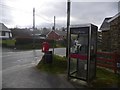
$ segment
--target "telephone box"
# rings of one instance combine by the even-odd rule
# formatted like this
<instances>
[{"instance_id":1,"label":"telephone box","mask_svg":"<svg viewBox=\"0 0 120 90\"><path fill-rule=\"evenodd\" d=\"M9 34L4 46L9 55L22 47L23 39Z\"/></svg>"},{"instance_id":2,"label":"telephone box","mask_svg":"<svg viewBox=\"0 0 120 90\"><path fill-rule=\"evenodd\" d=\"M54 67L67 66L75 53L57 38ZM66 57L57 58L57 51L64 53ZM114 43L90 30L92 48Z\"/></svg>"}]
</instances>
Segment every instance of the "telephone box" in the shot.
<instances>
[{"instance_id":1,"label":"telephone box","mask_svg":"<svg viewBox=\"0 0 120 90\"><path fill-rule=\"evenodd\" d=\"M75 78L89 82L90 81L94 79L96 75L96 59L97 43L97 33L98 27L92 24L82 24L80 25L71 25L70 28L70 34L69 38L70 36L69 43L69 51L68 68L68 77L71 78Z\"/></svg>"}]
</instances>

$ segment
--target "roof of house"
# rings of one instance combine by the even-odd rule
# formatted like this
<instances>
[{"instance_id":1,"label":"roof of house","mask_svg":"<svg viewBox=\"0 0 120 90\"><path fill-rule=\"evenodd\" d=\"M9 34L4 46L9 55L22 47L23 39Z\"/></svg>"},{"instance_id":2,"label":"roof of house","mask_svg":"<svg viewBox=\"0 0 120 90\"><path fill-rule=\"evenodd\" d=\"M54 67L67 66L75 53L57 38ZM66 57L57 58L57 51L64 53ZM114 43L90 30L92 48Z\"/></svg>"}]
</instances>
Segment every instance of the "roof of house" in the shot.
<instances>
[{"instance_id":1,"label":"roof of house","mask_svg":"<svg viewBox=\"0 0 120 90\"><path fill-rule=\"evenodd\" d=\"M0 31L10 31L8 32L12 31L10 30L2 23L0 23Z\"/></svg>"},{"instance_id":2,"label":"roof of house","mask_svg":"<svg viewBox=\"0 0 120 90\"><path fill-rule=\"evenodd\" d=\"M96 26L94 24L90 23L84 23L80 24L70 25L70 27L88 27L92 25Z\"/></svg>"},{"instance_id":3,"label":"roof of house","mask_svg":"<svg viewBox=\"0 0 120 90\"><path fill-rule=\"evenodd\" d=\"M55 32L59 35L65 36L67 32L65 31L56 30Z\"/></svg>"},{"instance_id":4,"label":"roof of house","mask_svg":"<svg viewBox=\"0 0 120 90\"><path fill-rule=\"evenodd\" d=\"M107 21L109 23L116 19L118 17L120 17L120 12L118 13L110 19Z\"/></svg>"},{"instance_id":5,"label":"roof of house","mask_svg":"<svg viewBox=\"0 0 120 90\"><path fill-rule=\"evenodd\" d=\"M100 30L105 31L110 30L110 23L109 25L108 20L109 20L113 17L107 17L109 18L105 18L100 28Z\"/></svg>"},{"instance_id":6,"label":"roof of house","mask_svg":"<svg viewBox=\"0 0 120 90\"><path fill-rule=\"evenodd\" d=\"M55 30L54 32L58 35L63 36L67 35L66 34L66 31ZM49 32L47 35L51 33L52 32L53 32L53 30Z\"/></svg>"},{"instance_id":7,"label":"roof of house","mask_svg":"<svg viewBox=\"0 0 120 90\"><path fill-rule=\"evenodd\" d=\"M12 32L14 37L22 37L20 38L27 37L31 37L32 35L32 31L31 31L27 29L23 29L15 28L16 29L11 29Z\"/></svg>"}]
</instances>

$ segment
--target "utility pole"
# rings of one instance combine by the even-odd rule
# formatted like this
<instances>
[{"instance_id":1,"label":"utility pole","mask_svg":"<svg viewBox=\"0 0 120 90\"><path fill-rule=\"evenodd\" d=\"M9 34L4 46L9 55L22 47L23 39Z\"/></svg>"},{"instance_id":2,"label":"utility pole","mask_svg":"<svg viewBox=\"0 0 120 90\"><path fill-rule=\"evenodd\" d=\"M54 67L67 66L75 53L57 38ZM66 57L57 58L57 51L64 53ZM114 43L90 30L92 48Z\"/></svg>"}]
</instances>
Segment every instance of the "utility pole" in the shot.
<instances>
[{"instance_id":1,"label":"utility pole","mask_svg":"<svg viewBox=\"0 0 120 90\"><path fill-rule=\"evenodd\" d=\"M54 15L54 32L55 30L55 21L56 17Z\"/></svg>"},{"instance_id":2,"label":"utility pole","mask_svg":"<svg viewBox=\"0 0 120 90\"><path fill-rule=\"evenodd\" d=\"M70 0L68 0L67 3L67 43L66 50L67 64L67 69L68 73L67 71L68 80L69 80L70 72L70 56L69 58L70 50L70 27L69 29L70 21Z\"/></svg>"},{"instance_id":3,"label":"utility pole","mask_svg":"<svg viewBox=\"0 0 120 90\"><path fill-rule=\"evenodd\" d=\"M69 46L69 40L70 36L69 38L70 31L69 29L70 21L70 0L68 0L67 3L67 39L65 40L67 40L66 53L66 57L68 57L70 51Z\"/></svg>"},{"instance_id":4,"label":"utility pole","mask_svg":"<svg viewBox=\"0 0 120 90\"><path fill-rule=\"evenodd\" d=\"M54 15L54 26L53 30L55 33L55 19L56 17ZM55 40L53 38L53 55L54 53L54 48ZM54 35L53 37L55 38Z\"/></svg>"},{"instance_id":5,"label":"utility pole","mask_svg":"<svg viewBox=\"0 0 120 90\"><path fill-rule=\"evenodd\" d=\"M33 49L35 49L35 32L34 34L35 28L35 8L33 8Z\"/></svg>"},{"instance_id":6,"label":"utility pole","mask_svg":"<svg viewBox=\"0 0 120 90\"><path fill-rule=\"evenodd\" d=\"M33 52L35 59L36 61L37 59L37 58L35 50L35 8L33 8Z\"/></svg>"}]
</instances>

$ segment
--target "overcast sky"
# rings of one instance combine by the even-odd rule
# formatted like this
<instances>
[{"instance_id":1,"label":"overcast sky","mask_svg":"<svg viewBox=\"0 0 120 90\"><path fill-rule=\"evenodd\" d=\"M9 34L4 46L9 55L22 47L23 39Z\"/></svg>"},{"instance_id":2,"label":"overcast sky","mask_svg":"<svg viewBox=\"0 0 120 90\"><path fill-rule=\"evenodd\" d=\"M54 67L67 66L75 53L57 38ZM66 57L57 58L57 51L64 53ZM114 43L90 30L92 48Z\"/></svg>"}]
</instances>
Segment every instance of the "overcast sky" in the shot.
<instances>
[{"instance_id":1,"label":"overcast sky","mask_svg":"<svg viewBox=\"0 0 120 90\"><path fill-rule=\"evenodd\" d=\"M66 15L67 5L66 1L68 0L31 0L0 0L0 12L2 12L2 14L0 14L0 22L4 23L7 27L11 28L12 27L32 27L32 23L33 17L32 18L33 12L33 6L35 9L35 21L36 27L52 27L53 25L53 17L56 16L56 27L61 27L66 26L66 22L67 20ZM91 23L96 24L94 25L100 26L102 23L104 19L104 18L113 16L118 13L118 1L120 0L107 0L101 1L103 0L91 0L84 2L82 1L84 0L71 0L71 25L74 24Z\"/></svg>"}]
</instances>

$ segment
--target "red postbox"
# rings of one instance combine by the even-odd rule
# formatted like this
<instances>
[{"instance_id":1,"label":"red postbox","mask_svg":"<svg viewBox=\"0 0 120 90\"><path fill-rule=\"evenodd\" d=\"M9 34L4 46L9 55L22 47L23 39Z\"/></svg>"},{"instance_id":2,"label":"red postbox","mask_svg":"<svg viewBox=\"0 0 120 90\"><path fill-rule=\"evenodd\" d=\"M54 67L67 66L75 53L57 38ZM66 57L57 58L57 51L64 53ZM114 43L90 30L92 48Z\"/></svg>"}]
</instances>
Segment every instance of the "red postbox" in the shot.
<instances>
[{"instance_id":1,"label":"red postbox","mask_svg":"<svg viewBox=\"0 0 120 90\"><path fill-rule=\"evenodd\" d=\"M43 42L42 45L42 52L48 52L49 51L49 47L50 47L48 42Z\"/></svg>"}]
</instances>

